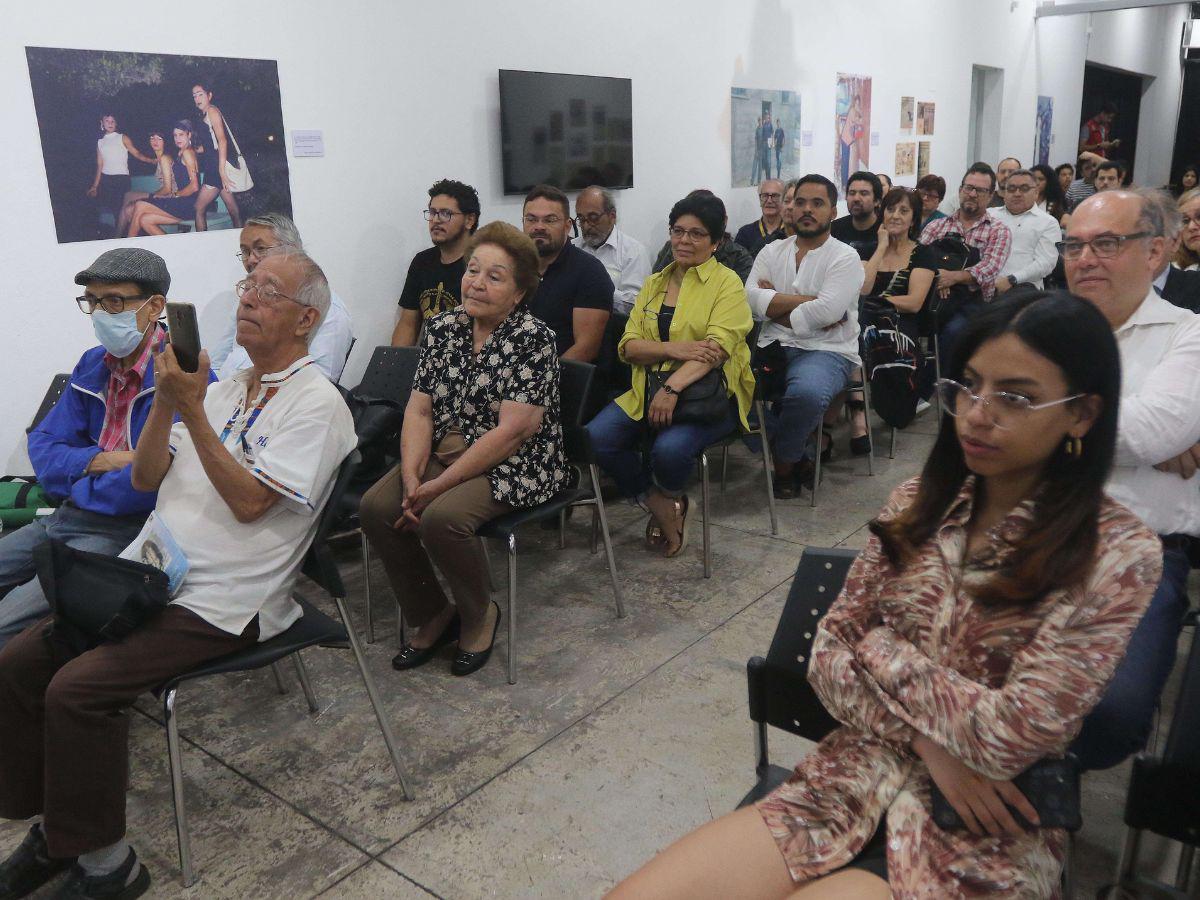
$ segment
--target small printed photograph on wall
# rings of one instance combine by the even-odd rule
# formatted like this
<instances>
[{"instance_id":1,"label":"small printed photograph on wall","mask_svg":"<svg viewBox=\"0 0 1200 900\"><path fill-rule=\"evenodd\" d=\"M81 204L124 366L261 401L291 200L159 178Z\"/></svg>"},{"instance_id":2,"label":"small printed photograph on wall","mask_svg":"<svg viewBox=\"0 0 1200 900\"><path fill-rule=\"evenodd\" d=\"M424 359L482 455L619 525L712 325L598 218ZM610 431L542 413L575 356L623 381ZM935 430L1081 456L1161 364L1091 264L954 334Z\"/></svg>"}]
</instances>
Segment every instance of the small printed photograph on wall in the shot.
<instances>
[{"instance_id":1,"label":"small printed photograph on wall","mask_svg":"<svg viewBox=\"0 0 1200 900\"><path fill-rule=\"evenodd\" d=\"M1049 165L1053 117L1053 98L1048 96L1039 96L1037 103L1036 143L1034 156L1038 165Z\"/></svg>"},{"instance_id":2,"label":"small printed photograph on wall","mask_svg":"<svg viewBox=\"0 0 1200 900\"><path fill-rule=\"evenodd\" d=\"M914 126L914 111L915 101L914 97L908 96L902 96L900 99L900 130L905 133L911 133Z\"/></svg>"},{"instance_id":3,"label":"small printed photograph on wall","mask_svg":"<svg viewBox=\"0 0 1200 900\"><path fill-rule=\"evenodd\" d=\"M895 163L894 172L895 176L910 176L916 173L916 144L912 142L896 143Z\"/></svg>"},{"instance_id":4,"label":"small printed photograph on wall","mask_svg":"<svg viewBox=\"0 0 1200 900\"><path fill-rule=\"evenodd\" d=\"M917 173L918 179L930 174L930 165L931 143L928 141L921 141L918 146L917 167Z\"/></svg>"},{"instance_id":5,"label":"small printed photograph on wall","mask_svg":"<svg viewBox=\"0 0 1200 900\"><path fill-rule=\"evenodd\" d=\"M852 172L869 168L869 155L871 108L871 77L838 73L837 78L835 113L835 146L834 169L839 192L844 192L849 176Z\"/></svg>"},{"instance_id":6,"label":"small printed photograph on wall","mask_svg":"<svg viewBox=\"0 0 1200 900\"><path fill-rule=\"evenodd\" d=\"M168 54L25 47L58 243L236 228L249 216L270 211L292 214L277 61Z\"/></svg>"},{"instance_id":7,"label":"small printed photograph on wall","mask_svg":"<svg viewBox=\"0 0 1200 900\"><path fill-rule=\"evenodd\" d=\"M934 134L934 126L935 106L935 102L919 102L917 105L917 134L931 136Z\"/></svg>"},{"instance_id":8,"label":"small printed photograph on wall","mask_svg":"<svg viewBox=\"0 0 1200 900\"><path fill-rule=\"evenodd\" d=\"M731 185L736 188L753 186L771 178L787 180L799 176L801 108L800 92L781 90L764 90L733 87L731 91Z\"/></svg>"}]
</instances>

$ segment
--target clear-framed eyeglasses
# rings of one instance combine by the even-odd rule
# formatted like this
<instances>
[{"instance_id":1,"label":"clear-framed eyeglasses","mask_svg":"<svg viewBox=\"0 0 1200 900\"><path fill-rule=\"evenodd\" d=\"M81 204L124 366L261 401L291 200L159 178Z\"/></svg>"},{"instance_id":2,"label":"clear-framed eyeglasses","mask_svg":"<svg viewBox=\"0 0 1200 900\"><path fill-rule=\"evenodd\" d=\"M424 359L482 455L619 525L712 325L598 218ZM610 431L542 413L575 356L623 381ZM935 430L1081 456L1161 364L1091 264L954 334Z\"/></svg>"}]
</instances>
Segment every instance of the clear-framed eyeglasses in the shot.
<instances>
[{"instance_id":1,"label":"clear-framed eyeglasses","mask_svg":"<svg viewBox=\"0 0 1200 900\"><path fill-rule=\"evenodd\" d=\"M269 306L274 304L281 300L288 300L302 305L307 305L296 298L285 294L277 290L272 284L259 284L249 279L245 279L235 284L235 291L240 300L247 294L253 292L259 302Z\"/></svg>"},{"instance_id":2,"label":"clear-framed eyeglasses","mask_svg":"<svg viewBox=\"0 0 1200 900\"><path fill-rule=\"evenodd\" d=\"M1027 397L1014 392L1000 391L977 395L968 387L950 379L939 379L936 384L942 407L947 414L956 417L968 415L976 404L980 404L995 426L1001 429L1008 429L1017 425L1032 412L1066 403L1081 398L1085 394L1077 394L1051 401L1035 404Z\"/></svg>"}]
</instances>

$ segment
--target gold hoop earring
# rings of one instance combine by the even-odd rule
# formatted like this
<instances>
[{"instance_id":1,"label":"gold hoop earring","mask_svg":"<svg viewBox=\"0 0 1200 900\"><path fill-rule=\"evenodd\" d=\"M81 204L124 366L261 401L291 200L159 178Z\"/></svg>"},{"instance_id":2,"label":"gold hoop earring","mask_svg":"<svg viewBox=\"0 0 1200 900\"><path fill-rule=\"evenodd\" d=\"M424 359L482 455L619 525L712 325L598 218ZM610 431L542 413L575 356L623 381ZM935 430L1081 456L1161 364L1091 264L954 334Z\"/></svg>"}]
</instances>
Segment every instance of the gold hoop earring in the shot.
<instances>
[{"instance_id":1,"label":"gold hoop earring","mask_svg":"<svg viewBox=\"0 0 1200 900\"><path fill-rule=\"evenodd\" d=\"M1066 440L1064 448L1067 455L1072 458L1079 459L1082 455L1083 448L1081 439L1077 437L1071 437Z\"/></svg>"}]
</instances>

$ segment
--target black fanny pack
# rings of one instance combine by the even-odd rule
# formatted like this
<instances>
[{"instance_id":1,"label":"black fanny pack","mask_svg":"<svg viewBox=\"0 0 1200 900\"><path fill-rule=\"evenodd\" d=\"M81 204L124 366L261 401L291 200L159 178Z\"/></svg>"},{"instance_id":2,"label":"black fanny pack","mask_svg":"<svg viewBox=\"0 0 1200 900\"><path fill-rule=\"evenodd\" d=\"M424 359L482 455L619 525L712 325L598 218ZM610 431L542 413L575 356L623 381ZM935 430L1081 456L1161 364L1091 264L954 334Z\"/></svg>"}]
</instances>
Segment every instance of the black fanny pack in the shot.
<instances>
[{"instance_id":1,"label":"black fanny pack","mask_svg":"<svg viewBox=\"0 0 1200 900\"><path fill-rule=\"evenodd\" d=\"M34 548L33 556L38 578L54 616L52 628L55 635L78 654L91 649L103 642L119 640L162 611L169 603L168 577L164 572L150 565L113 556L75 549L58 540L50 540Z\"/></svg>"},{"instance_id":2,"label":"black fanny pack","mask_svg":"<svg viewBox=\"0 0 1200 900\"><path fill-rule=\"evenodd\" d=\"M729 415L729 403L727 382L722 368L717 367L680 392L672 418L672 423L705 425L720 422ZM646 380L645 405L647 411L653 398L672 374L671 370L661 371L646 367Z\"/></svg>"}]
</instances>

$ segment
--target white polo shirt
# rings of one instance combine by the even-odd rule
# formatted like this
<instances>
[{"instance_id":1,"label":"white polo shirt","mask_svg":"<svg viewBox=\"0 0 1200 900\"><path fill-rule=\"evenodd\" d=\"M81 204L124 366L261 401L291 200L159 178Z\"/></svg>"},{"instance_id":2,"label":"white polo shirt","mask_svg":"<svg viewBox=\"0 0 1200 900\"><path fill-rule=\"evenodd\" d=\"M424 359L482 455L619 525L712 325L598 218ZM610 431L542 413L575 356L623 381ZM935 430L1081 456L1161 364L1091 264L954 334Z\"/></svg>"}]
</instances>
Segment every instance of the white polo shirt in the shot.
<instances>
[{"instance_id":1,"label":"white polo shirt","mask_svg":"<svg viewBox=\"0 0 1200 900\"><path fill-rule=\"evenodd\" d=\"M759 346L765 346L777 340L785 346L809 350L823 350L836 353L849 359L856 365L860 365L858 313L859 293L865 279L865 271L858 253L845 243L830 237L821 246L807 252L798 268L796 264L796 236L766 244L758 254L746 283L747 298L755 320L765 321L758 340ZM817 299L800 304L792 311L786 324L766 319L767 308L777 292L813 296ZM768 290L757 286L762 278L776 286Z\"/></svg>"},{"instance_id":2,"label":"white polo shirt","mask_svg":"<svg viewBox=\"0 0 1200 900\"><path fill-rule=\"evenodd\" d=\"M1136 514L1158 534L1183 533L1200 536L1200 473L1185 481L1177 475L1156 470L1152 466L1179 455L1200 440L1200 316L1171 304L1151 290L1136 311L1115 333L1121 360L1121 399L1115 464L1105 489L1108 493Z\"/></svg>"},{"instance_id":3,"label":"white polo shirt","mask_svg":"<svg viewBox=\"0 0 1200 900\"><path fill-rule=\"evenodd\" d=\"M309 354L331 382L338 383L353 341L353 325L348 309L338 294L332 291L329 309L309 344ZM226 329L221 336L216 346L210 353L211 363L220 380L227 380L253 365L247 352L236 341L236 316L237 304L236 299L233 304L233 314L228 317Z\"/></svg>"},{"instance_id":4,"label":"white polo shirt","mask_svg":"<svg viewBox=\"0 0 1200 900\"><path fill-rule=\"evenodd\" d=\"M341 462L357 446L352 418L344 399L307 355L282 372L262 377L258 396L246 405L249 371L210 385L204 403L208 421L230 454L256 478L282 496L258 521L240 524L206 475L187 427L177 422L169 436L173 462L159 489L155 517L167 527L188 558L190 569L173 603L189 609L216 628L239 635L257 614L259 618L259 640L266 640L287 629L302 613L290 594Z\"/></svg>"}]
</instances>

